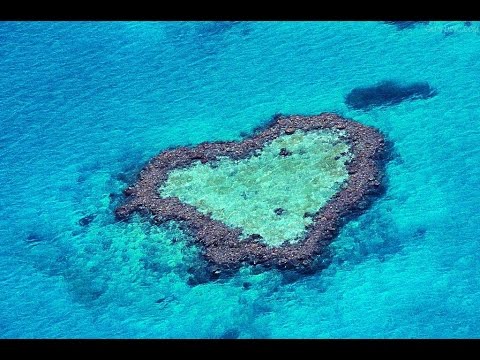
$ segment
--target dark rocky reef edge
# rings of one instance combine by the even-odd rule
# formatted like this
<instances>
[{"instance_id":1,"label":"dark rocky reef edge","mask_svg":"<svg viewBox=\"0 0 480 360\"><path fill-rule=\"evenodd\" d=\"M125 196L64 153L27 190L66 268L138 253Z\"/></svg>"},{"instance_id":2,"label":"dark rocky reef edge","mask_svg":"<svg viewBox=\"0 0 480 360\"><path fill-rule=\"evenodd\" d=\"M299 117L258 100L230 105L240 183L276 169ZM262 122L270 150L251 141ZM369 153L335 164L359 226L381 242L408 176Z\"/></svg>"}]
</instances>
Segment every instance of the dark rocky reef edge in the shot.
<instances>
[{"instance_id":1,"label":"dark rocky reef edge","mask_svg":"<svg viewBox=\"0 0 480 360\"><path fill-rule=\"evenodd\" d=\"M114 211L118 220L125 220L135 212L149 216L154 225L171 220L178 221L203 247L203 255L208 262L213 278L217 278L220 273L238 269L244 263L271 268L310 271L316 257L324 252L331 241L338 233L343 223L367 209L374 199L384 192L384 167L389 151L389 144L378 130L344 118L332 113L324 113L317 116L286 116L276 115L268 125L258 130L250 137L240 141L204 143L194 147L181 147L163 152L153 158L141 171L136 182L124 190L128 200ZM158 193L158 188L167 180L169 171L178 168L187 167L195 161L205 163L215 161L218 156L226 156L232 159L243 159L252 156L253 152L279 136L292 134L298 129L306 131L322 129L333 129L344 130L346 134L344 140L349 142L354 157L347 165L349 176L344 187L331 198L328 203L313 214L313 222L307 229L306 235L297 243L271 247L261 242L258 236L253 235L244 240L240 239L241 229L230 227L200 212L193 206L183 203L176 197L161 198Z\"/></svg>"}]
</instances>

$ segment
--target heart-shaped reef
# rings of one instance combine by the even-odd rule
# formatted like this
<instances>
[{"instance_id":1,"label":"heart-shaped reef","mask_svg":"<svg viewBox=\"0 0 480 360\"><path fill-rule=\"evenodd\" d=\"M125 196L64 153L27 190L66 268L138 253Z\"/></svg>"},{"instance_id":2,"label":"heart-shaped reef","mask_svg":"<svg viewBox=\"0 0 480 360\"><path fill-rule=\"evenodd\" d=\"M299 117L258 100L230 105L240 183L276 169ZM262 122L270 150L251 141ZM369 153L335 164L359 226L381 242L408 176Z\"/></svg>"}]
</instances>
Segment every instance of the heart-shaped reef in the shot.
<instances>
[{"instance_id":1,"label":"heart-shaped reef","mask_svg":"<svg viewBox=\"0 0 480 360\"><path fill-rule=\"evenodd\" d=\"M337 234L342 224L368 207L374 198L383 192L384 167L387 152L384 137L378 130L330 113L325 113L318 116L277 116L266 126L240 142L203 143L195 147L183 147L165 151L154 157L140 173L137 182L124 191L128 201L116 210L117 219L124 220L136 211L149 216L155 224L172 220L180 222L193 234L196 241L203 245L205 258L217 269L236 269L243 263L288 269L308 270L316 256L320 254Z\"/></svg>"}]
</instances>

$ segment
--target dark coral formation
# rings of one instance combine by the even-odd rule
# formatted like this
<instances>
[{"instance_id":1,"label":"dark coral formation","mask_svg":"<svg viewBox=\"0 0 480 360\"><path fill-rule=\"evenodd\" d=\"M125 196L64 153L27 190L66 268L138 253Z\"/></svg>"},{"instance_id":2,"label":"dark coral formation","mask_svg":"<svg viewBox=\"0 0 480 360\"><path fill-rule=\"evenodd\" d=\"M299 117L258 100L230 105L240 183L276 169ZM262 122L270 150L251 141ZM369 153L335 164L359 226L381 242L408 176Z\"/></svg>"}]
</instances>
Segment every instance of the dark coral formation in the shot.
<instances>
[{"instance_id":1,"label":"dark coral formation","mask_svg":"<svg viewBox=\"0 0 480 360\"><path fill-rule=\"evenodd\" d=\"M424 99L430 98L436 95L437 91L426 82L417 82L404 85L393 81L384 81L372 86L354 88L345 98L345 103L351 108L357 110L370 110L375 107L395 105L407 100Z\"/></svg>"},{"instance_id":2,"label":"dark coral formation","mask_svg":"<svg viewBox=\"0 0 480 360\"><path fill-rule=\"evenodd\" d=\"M325 113L318 116L276 116L268 126L240 142L231 142L203 143L195 147L185 147L164 151L152 159L140 173L137 182L124 190L128 198L124 205L116 209L116 217L121 220L127 219L134 211L150 216L154 224L172 220L180 222L193 234L197 242L203 245L203 255L211 265L210 270L213 278L217 278L222 271L236 269L243 263L286 269L309 270L316 256L322 253L338 232L343 222L364 210L383 189L383 167L387 148L384 137L374 128L352 121L344 119L335 114ZM169 171L181 167L187 167L195 161L212 162L220 156L227 156L233 159L243 159L252 156L255 150L261 149L265 144L280 136L293 133L298 129L306 131L322 129L343 130L345 139L350 144L353 158L347 165L349 176L344 187L330 199L328 203L314 214L305 214L312 217L313 222L308 228L304 239L294 244L286 244L272 248L261 241L261 236L252 235L246 239L241 239L242 229L229 227L174 197L161 198L157 190L167 179Z\"/></svg>"},{"instance_id":3,"label":"dark coral formation","mask_svg":"<svg viewBox=\"0 0 480 360\"><path fill-rule=\"evenodd\" d=\"M39 243L43 241L44 241L43 237L40 235L36 233L30 233L25 239L26 242L29 243L33 244L34 243Z\"/></svg>"},{"instance_id":4,"label":"dark coral formation","mask_svg":"<svg viewBox=\"0 0 480 360\"><path fill-rule=\"evenodd\" d=\"M285 148L281 148L279 155L281 156L285 156L283 157L291 155L292 153Z\"/></svg>"},{"instance_id":5,"label":"dark coral formation","mask_svg":"<svg viewBox=\"0 0 480 360\"><path fill-rule=\"evenodd\" d=\"M95 214L92 214L85 216L81 218L78 222L80 226L84 227L87 226L95 219L96 215Z\"/></svg>"}]
</instances>

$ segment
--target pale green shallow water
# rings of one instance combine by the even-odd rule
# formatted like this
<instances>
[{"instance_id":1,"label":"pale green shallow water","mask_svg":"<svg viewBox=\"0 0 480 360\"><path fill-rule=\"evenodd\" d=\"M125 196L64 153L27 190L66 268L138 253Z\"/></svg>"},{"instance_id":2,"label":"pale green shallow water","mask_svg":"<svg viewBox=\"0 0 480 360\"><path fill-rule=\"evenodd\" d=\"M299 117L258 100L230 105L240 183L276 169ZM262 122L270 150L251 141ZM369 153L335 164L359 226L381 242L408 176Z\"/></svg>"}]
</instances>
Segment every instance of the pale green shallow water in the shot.
<instances>
[{"instance_id":1,"label":"pale green shallow water","mask_svg":"<svg viewBox=\"0 0 480 360\"><path fill-rule=\"evenodd\" d=\"M297 130L294 134L280 136L267 144L253 156L240 160L233 160L227 157L222 158L214 164L203 164L199 161L186 168L173 170L165 183L160 189L160 196L165 197L175 196L184 202L194 206L202 213L211 213L212 218L223 222L230 226L244 229L243 236L259 234L268 245L277 246L285 242L297 242L305 232L305 226L313 222L310 216L305 217L305 213L314 213L325 204L333 196L348 177L346 163L351 157L349 152L350 146L339 138L344 132L325 130L306 132ZM283 147L292 154L288 156L278 155ZM275 213L276 208L281 208L285 211L280 216Z\"/></svg>"}]
</instances>

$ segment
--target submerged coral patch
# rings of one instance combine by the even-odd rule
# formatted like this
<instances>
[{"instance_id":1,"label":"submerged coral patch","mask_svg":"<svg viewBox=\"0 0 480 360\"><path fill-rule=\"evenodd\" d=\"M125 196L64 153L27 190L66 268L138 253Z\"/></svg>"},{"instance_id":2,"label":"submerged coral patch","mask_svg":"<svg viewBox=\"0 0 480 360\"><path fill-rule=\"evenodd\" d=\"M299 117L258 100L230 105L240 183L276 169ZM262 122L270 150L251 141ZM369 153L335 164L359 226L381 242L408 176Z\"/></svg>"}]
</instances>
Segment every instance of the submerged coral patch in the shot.
<instances>
[{"instance_id":1,"label":"submerged coral patch","mask_svg":"<svg viewBox=\"0 0 480 360\"><path fill-rule=\"evenodd\" d=\"M418 25L426 25L430 22L428 21L385 21L386 24L392 25L397 27L397 30L401 30L410 29L415 27Z\"/></svg>"},{"instance_id":2,"label":"submerged coral patch","mask_svg":"<svg viewBox=\"0 0 480 360\"><path fill-rule=\"evenodd\" d=\"M367 208L374 195L381 193L385 155L385 142L382 134L373 128L342 118L337 115L327 113L317 116L276 116L266 128L239 142L203 143L195 147L183 147L165 151L154 157L140 173L137 182L125 190L128 200L116 210L117 218L123 220L135 212L149 214L154 224L174 220L183 224L203 247L205 258L213 265L212 276L216 278L222 270L238 268L243 262L286 268L308 269L316 255L320 254L335 236L344 221Z\"/></svg>"},{"instance_id":3,"label":"submerged coral patch","mask_svg":"<svg viewBox=\"0 0 480 360\"><path fill-rule=\"evenodd\" d=\"M436 95L437 91L426 82L418 82L407 84L402 84L392 81L384 81L375 85L363 87L354 88L350 93L346 95L345 100L346 105L351 108L357 110L370 110L376 107L395 105L407 100L423 99L427 99Z\"/></svg>"}]
</instances>

